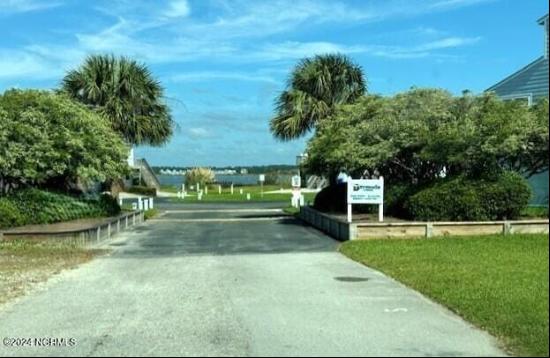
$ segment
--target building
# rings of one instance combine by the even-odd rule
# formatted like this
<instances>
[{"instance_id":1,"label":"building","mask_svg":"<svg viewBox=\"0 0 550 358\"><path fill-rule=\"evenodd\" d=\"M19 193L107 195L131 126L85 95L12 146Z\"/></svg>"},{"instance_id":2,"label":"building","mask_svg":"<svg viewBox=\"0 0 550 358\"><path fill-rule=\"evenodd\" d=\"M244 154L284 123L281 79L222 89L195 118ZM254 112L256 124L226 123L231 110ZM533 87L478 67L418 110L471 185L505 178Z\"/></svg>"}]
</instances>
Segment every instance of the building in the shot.
<instances>
[{"instance_id":1,"label":"building","mask_svg":"<svg viewBox=\"0 0 550 358\"><path fill-rule=\"evenodd\" d=\"M530 104L532 104L541 98L548 98L549 92L549 74L548 51L548 14L538 20L538 23L544 27L544 33L543 54L538 58L523 68L507 77L501 81L486 90L494 92L503 99L524 99Z\"/></svg>"},{"instance_id":2,"label":"building","mask_svg":"<svg viewBox=\"0 0 550 358\"><path fill-rule=\"evenodd\" d=\"M487 89L487 91L495 92L499 97L505 100L525 100L529 106L543 98L549 98L549 58L548 60L549 48L548 26L549 18L547 14L536 21L543 27L543 52L541 56L526 66ZM548 205L549 190L548 181L549 177L547 172L528 178L534 190L534 196L532 204L541 205Z\"/></svg>"}]
</instances>

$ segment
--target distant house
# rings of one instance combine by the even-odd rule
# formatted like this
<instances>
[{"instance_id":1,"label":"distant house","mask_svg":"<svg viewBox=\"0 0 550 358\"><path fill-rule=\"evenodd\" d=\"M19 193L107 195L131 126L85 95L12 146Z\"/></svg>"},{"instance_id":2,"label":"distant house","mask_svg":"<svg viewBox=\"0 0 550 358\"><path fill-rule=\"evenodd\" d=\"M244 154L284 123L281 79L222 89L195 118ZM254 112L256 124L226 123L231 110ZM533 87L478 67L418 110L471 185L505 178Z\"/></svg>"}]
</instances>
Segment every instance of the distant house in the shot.
<instances>
[{"instance_id":1,"label":"distant house","mask_svg":"<svg viewBox=\"0 0 550 358\"><path fill-rule=\"evenodd\" d=\"M495 92L499 97L505 100L525 100L530 105L534 104L540 99L549 97L549 61L548 57L549 51L549 43L548 28L549 16L547 14L536 21L543 27L544 34L543 39L543 55L523 68L500 81L486 90L487 91ZM548 205L549 189L548 178L548 172L542 174L536 175L529 179L534 191L534 196L532 204L543 205Z\"/></svg>"}]
</instances>

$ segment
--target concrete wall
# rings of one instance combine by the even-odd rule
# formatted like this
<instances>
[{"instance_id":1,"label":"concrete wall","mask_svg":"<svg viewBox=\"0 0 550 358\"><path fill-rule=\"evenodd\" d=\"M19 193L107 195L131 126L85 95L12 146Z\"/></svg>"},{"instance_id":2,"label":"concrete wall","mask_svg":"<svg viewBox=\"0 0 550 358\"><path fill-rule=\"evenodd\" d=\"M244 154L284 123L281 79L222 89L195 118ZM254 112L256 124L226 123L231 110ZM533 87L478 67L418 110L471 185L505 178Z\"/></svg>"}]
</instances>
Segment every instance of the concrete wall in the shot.
<instances>
[{"instance_id":1,"label":"concrete wall","mask_svg":"<svg viewBox=\"0 0 550 358\"><path fill-rule=\"evenodd\" d=\"M90 228L60 232L26 232L22 231L12 232L6 232L0 233L0 240L8 240L24 238L27 239L42 239L59 240L65 243L75 245L82 247L91 247L102 243L128 228L143 222L144 220L144 211L131 212L133 213L124 214L98 226Z\"/></svg>"},{"instance_id":2,"label":"concrete wall","mask_svg":"<svg viewBox=\"0 0 550 358\"><path fill-rule=\"evenodd\" d=\"M362 240L386 238L408 238L458 236L498 234L504 235L517 233L526 234L549 234L549 220L503 221L473 222L410 222L388 223L348 223L317 211L309 207L302 207L299 216L302 220L328 234L338 240Z\"/></svg>"},{"instance_id":3,"label":"concrete wall","mask_svg":"<svg viewBox=\"0 0 550 358\"><path fill-rule=\"evenodd\" d=\"M309 207L302 207L300 211L299 217L307 223L328 234L334 238L341 241L350 240L354 234L351 230L352 228L347 222L336 219L330 216L317 211Z\"/></svg>"}]
</instances>

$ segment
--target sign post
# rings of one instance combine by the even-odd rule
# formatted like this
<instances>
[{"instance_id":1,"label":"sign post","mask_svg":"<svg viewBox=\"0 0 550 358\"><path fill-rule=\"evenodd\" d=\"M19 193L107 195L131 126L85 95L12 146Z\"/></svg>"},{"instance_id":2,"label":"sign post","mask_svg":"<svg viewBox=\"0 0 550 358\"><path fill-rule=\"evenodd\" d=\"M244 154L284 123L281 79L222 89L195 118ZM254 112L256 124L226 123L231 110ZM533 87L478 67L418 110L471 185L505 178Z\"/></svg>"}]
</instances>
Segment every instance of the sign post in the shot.
<instances>
[{"instance_id":1,"label":"sign post","mask_svg":"<svg viewBox=\"0 0 550 358\"><path fill-rule=\"evenodd\" d=\"M291 205L294 207L299 208L301 203L300 199L301 197L301 177L298 175L294 175L291 180L292 188L292 196Z\"/></svg>"},{"instance_id":2,"label":"sign post","mask_svg":"<svg viewBox=\"0 0 550 358\"><path fill-rule=\"evenodd\" d=\"M380 177L379 179L354 179L348 178L347 187L347 219L348 223L352 223L352 204L378 204L379 223L383 221L384 182L384 178Z\"/></svg>"},{"instance_id":3,"label":"sign post","mask_svg":"<svg viewBox=\"0 0 550 358\"><path fill-rule=\"evenodd\" d=\"M265 181L265 174L261 174L259 175L259 179L261 186L261 196L263 199L263 185Z\"/></svg>"}]
</instances>

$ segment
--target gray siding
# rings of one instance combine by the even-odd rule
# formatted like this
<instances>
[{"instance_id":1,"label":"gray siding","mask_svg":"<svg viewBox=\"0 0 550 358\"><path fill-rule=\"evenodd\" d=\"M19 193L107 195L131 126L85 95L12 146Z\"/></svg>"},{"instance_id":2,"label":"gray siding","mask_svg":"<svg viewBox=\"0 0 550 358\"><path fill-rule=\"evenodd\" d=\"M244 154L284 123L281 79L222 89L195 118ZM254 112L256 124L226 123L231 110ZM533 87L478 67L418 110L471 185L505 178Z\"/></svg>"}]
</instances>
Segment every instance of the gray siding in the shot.
<instances>
[{"instance_id":1,"label":"gray siding","mask_svg":"<svg viewBox=\"0 0 550 358\"><path fill-rule=\"evenodd\" d=\"M537 60L488 89L486 91L493 91L500 97L526 96L531 95L534 102L541 98L549 96L549 67L548 58L541 57Z\"/></svg>"}]
</instances>

